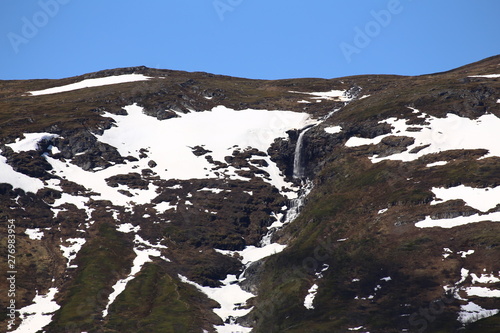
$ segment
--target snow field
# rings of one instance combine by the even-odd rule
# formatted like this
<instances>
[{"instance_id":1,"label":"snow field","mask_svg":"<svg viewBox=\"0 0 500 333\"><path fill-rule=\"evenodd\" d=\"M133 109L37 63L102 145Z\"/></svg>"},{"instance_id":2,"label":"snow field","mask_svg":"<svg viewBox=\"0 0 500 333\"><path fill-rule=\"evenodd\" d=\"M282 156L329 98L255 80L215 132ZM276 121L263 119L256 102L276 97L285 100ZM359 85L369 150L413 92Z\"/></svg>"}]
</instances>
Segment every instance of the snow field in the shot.
<instances>
[{"instance_id":1,"label":"snow field","mask_svg":"<svg viewBox=\"0 0 500 333\"><path fill-rule=\"evenodd\" d=\"M310 98L319 102L322 100L336 100L344 102L348 102L352 100L352 98L347 96L347 91L343 90L330 90L332 91L320 92L307 92L291 91L289 92L294 93L305 94L315 96ZM305 101L299 101L299 103L303 103L308 101L303 100Z\"/></svg>"},{"instance_id":2,"label":"snow field","mask_svg":"<svg viewBox=\"0 0 500 333\"><path fill-rule=\"evenodd\" d=\"M30 95L35 96L43 95L52 94L70 91L86 88L117 84L131 82L143 81L151 79L152 77L145 76L141 74L128 74L124 75L112 76L107 77L91 79L87 79L76 83L70 84L64 86L56 87L35 91L28 92Z\"/></svg>"},{"instance_id":3,"label":"snow field","mask_svg":"<svg viewBox=\"0 0 500 333\"><path fill-rule=\"evenodd\" d=\"M378 136L372 139L355 137L351 137L346 143L346 147L354 147L371 144L379 144L383 138L393 135L413 137L416 141L411 145L404 152L384 157L371 157L371 162L376 163L385 160L398 160L406 162L415 160L422 156L433 153L456 149L485 149L489 150L489 154L484 157L496 156L500 156L500 147L497 143L500 139L500 119L492 114L486 114L477 119L473 120L452 114L447 114L446 118L438 118L426 115L426 120L431 125L407 125L405 119L389 118L378 123L388 123L394 128L391 133ZM431 145L414 154L408 153L414 148L425 145ZM420 131L408 131L409 127L420 128Z\"/></svg>"},{"instance_id":4,"label":"snow field","mask_svg":"<svg viewBox=\"0 0 500 333\"><path fill-rule=\"evenodd\" d=\"M24 133L24 139L18 139L13 143L5 145L13 149L13 151L17 153L27 151L34 150L38 150L40 141L49 140L59 137L59 136L55 134L45 133Z\"/></svg>"},{"instance_id":5,"label":"snow field","mask_svg":"<svg viewBox=\"0 0 500 333\"><path fill-rule=\"evenodd\" d=\"M54 301L54 296L58 293L58 288L50 288L46 295L39 295L38 291L31 304L23 308L19 309L21 323L16 330L12 331L12 333L34 333L39 331L51 322L53 313L61 307Z\"/></svg>"},{"instance_id":6,"label":"snow field","mask_svg":"<svg viewBox=\"0 0 500 333\"><path fill-rule=\"evenodd\" d=\"M213 310L224 322L230 321L221 326L215 326L218 333L235 332L250 332L252 329L234 323L232 319L246 315L252 310L252 308L244 309L239 307L246 305L247 300L255 296L252 294L241 289L241 287L237 284L238 280L235 275L228 275L225 280L221 281L223 286L214 288L210 287L204 287L186 278L185 276L179 275L180 280L185 283L190 284L194 286L210 298L216 301L220 304L220 307Z\"/></svg>"}]
</instances>

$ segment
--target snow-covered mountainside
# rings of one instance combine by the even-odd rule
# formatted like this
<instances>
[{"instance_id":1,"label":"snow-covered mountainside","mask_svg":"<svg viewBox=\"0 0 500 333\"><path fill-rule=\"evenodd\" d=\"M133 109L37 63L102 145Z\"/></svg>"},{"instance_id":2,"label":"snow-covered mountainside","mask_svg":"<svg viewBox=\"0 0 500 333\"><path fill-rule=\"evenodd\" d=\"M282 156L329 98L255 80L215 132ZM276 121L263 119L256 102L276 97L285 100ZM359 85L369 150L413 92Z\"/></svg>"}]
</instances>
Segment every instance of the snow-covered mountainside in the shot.
<instances>
[{"instance_id":1,"label":"snow-covered mountainside","mask_svg":"<svg viewBox=\"0 0 500 333\"><path fill-rule=\"evenodd\" d=\"M254 80L136 67L103 71L60 80L0 81L0 196L2 269L8 274L1 282L2 325L10 332L453 332L499 332L500 326L500 56L443 73L416 77L386 76L361 76L336 79Z\"/></svg>"}]
</instances>

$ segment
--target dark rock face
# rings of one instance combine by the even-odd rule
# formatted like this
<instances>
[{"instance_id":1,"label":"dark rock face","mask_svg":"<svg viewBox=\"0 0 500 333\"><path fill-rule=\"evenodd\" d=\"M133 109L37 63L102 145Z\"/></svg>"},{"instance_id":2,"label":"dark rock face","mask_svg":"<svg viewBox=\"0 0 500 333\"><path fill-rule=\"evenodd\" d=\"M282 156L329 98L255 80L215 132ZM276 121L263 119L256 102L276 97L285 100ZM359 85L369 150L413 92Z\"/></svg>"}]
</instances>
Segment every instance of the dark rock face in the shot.
<instances>
[{"instance_id":1,"label":"dark rock face","mask_svg":"<svg viewBox=\"0 0 500 333\"><path fill-rule=\"evenodd\" d=\"M51 170L52 166L42 157L40 156L40 152L36 151L26 151L28 152L12 153L8 159L9 164L13 166L14 170L34 178L41 178L47 176L47 171Z\"/></svg>"},{"instance_id":2,"label":"dark rock face","mask_svg":"<svg viewBox=\"0 0 500 333\"><path fill-rule=\"evenodd\" d=\"M67 132L60 138L54 139L54 146L58 148L63 158L67 159L71 159L72 162L84 170L88 171L96 168L100 168L104 169L113 164L125 162L123 158L118 152L116 148L101 142L91 133L87 131L79 131L77 132Z\"/></svg>"}]
</instances>

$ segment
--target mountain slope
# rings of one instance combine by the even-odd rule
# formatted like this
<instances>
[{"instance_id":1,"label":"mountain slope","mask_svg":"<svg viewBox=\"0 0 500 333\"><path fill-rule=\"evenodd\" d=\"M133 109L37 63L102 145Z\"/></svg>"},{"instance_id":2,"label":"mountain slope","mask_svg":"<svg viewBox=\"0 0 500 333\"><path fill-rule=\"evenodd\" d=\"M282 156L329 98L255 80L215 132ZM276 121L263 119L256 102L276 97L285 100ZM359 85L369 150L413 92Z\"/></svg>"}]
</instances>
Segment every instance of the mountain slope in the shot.
<instances>
[{"instance_id":1,"label":"mountain slope","mask_svg":"<svg viewBox=\"0 0 500 333\"><path fill-rule=\"evenodd\" d=\"M499 56L447 72L415 77L373 75L334 79L256 80L137 67L103 71L60 80L0 81L0 205L3 235L15 229L15 263L1 262L6 271L15 271L15 298L4 294L0 299L5 309L13 299L19 312L1 317L2 325L28 332L129 332L257 332L453 332L463 328L473 333L499 330L499 223L500 152L498 148L500 117L500 76ZM11 248L4 241L0 248L6 259ZM10 282L4 279L2 286L9 290Z\"/></svg>"}]
</instances>

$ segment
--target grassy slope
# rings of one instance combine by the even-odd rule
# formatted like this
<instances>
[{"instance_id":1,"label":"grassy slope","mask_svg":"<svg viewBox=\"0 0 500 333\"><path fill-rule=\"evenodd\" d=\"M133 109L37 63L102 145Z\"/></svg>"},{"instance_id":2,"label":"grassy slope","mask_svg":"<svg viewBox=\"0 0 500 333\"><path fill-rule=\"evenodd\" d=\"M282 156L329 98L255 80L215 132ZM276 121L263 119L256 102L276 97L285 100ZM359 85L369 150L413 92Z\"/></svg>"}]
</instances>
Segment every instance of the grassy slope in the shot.
<instances>
[{"instance_id":1,"label":"grassy slope","mask_svg":"<svg viewBox=\"0 0 500 333\"><path fill-rule=\"evenodd\" d=\"M99 227L98 236L84 246L79 254L77 263L79 268L66 296L61 304L61 308L57 311L49 328L50 332L63 332L77 330L91 330L99 317L107 302L107 297L112 290L111 286L113 282L119 279L132 263L133 256L130 241L124 239L121 233L116 231L115 227L107 223L103 223Z\"/></svg>"},{"instance_id":2,"label":"grassy slope","mask_svg":"<svg viewBox=\"0 0 500 333\"><path fill-rule=\"evenodd\" d=\"M431 301L444 297L441 286L458 280L460 269L463 265L493 268L492 258L499 257L500 231L498 224L487 223L448 230L438 229L416 229L412 224L430 214L452 211L467 211L463 204L432 210L427 204L432 198L432 186L453 186L461 184L472 186L499 186L499 158L476 160L483 152L456 151L428 156L408 164L390 161L372 164L364 156L371 154L370 148L337 149L331 154L330 163L325 165L316 179L316 186L299 218L286 229L284 237L293 239L286 251L267 259L259 296L258 305L253 318L256 322L256 332L343 332L349 327L366 325L376 332L397 332L411 324L410 328L415 331L422 327L421 317L415 316L413 321L399 317L401 313L418 313L420 307L428 307ZM332 124L341 124L345 129L353 125L369 127L377 121L393 116L413 118L407 106L413 106L439 118L449 112L469 117L476 117L488 111L499 115L499 110L495 103L498 96L498 84L483 79L459 80L467 69L460 70L440 75L398 79L389 84L391 88L367 99L353 103L331 118ZM454 301L432 320L425 322L428 330L434 332L451 332L458 328L453 312L458 309L459 301ZM477 246L485 254L474 263L467 260L452 260L442 263L441 252L445 246L460 248ZM316 310L306 310L302 305L307 290L315 281L313 273L319 271L325 262L330 268L319 282L319 291L315 301ZM425 167L426 163L441 159L454 160L445 167L429 169ZM377 284L383 285L373 300L353 300L371 295ZM377 210L391 207L388 213L378 217ZM393 280L389 283L381 283L380 278L390 275ZM495 73L491 63L482 73ZM479 324L470 328L472 332L482 332ZM320 249L328 249L324 257L316 255ZM401 306L409 303L413 304L407 310ZM360 279L359 283L351 283L352 278ZM349 238L344 243L335 240Z\"/></svg>"}]
</instances>

